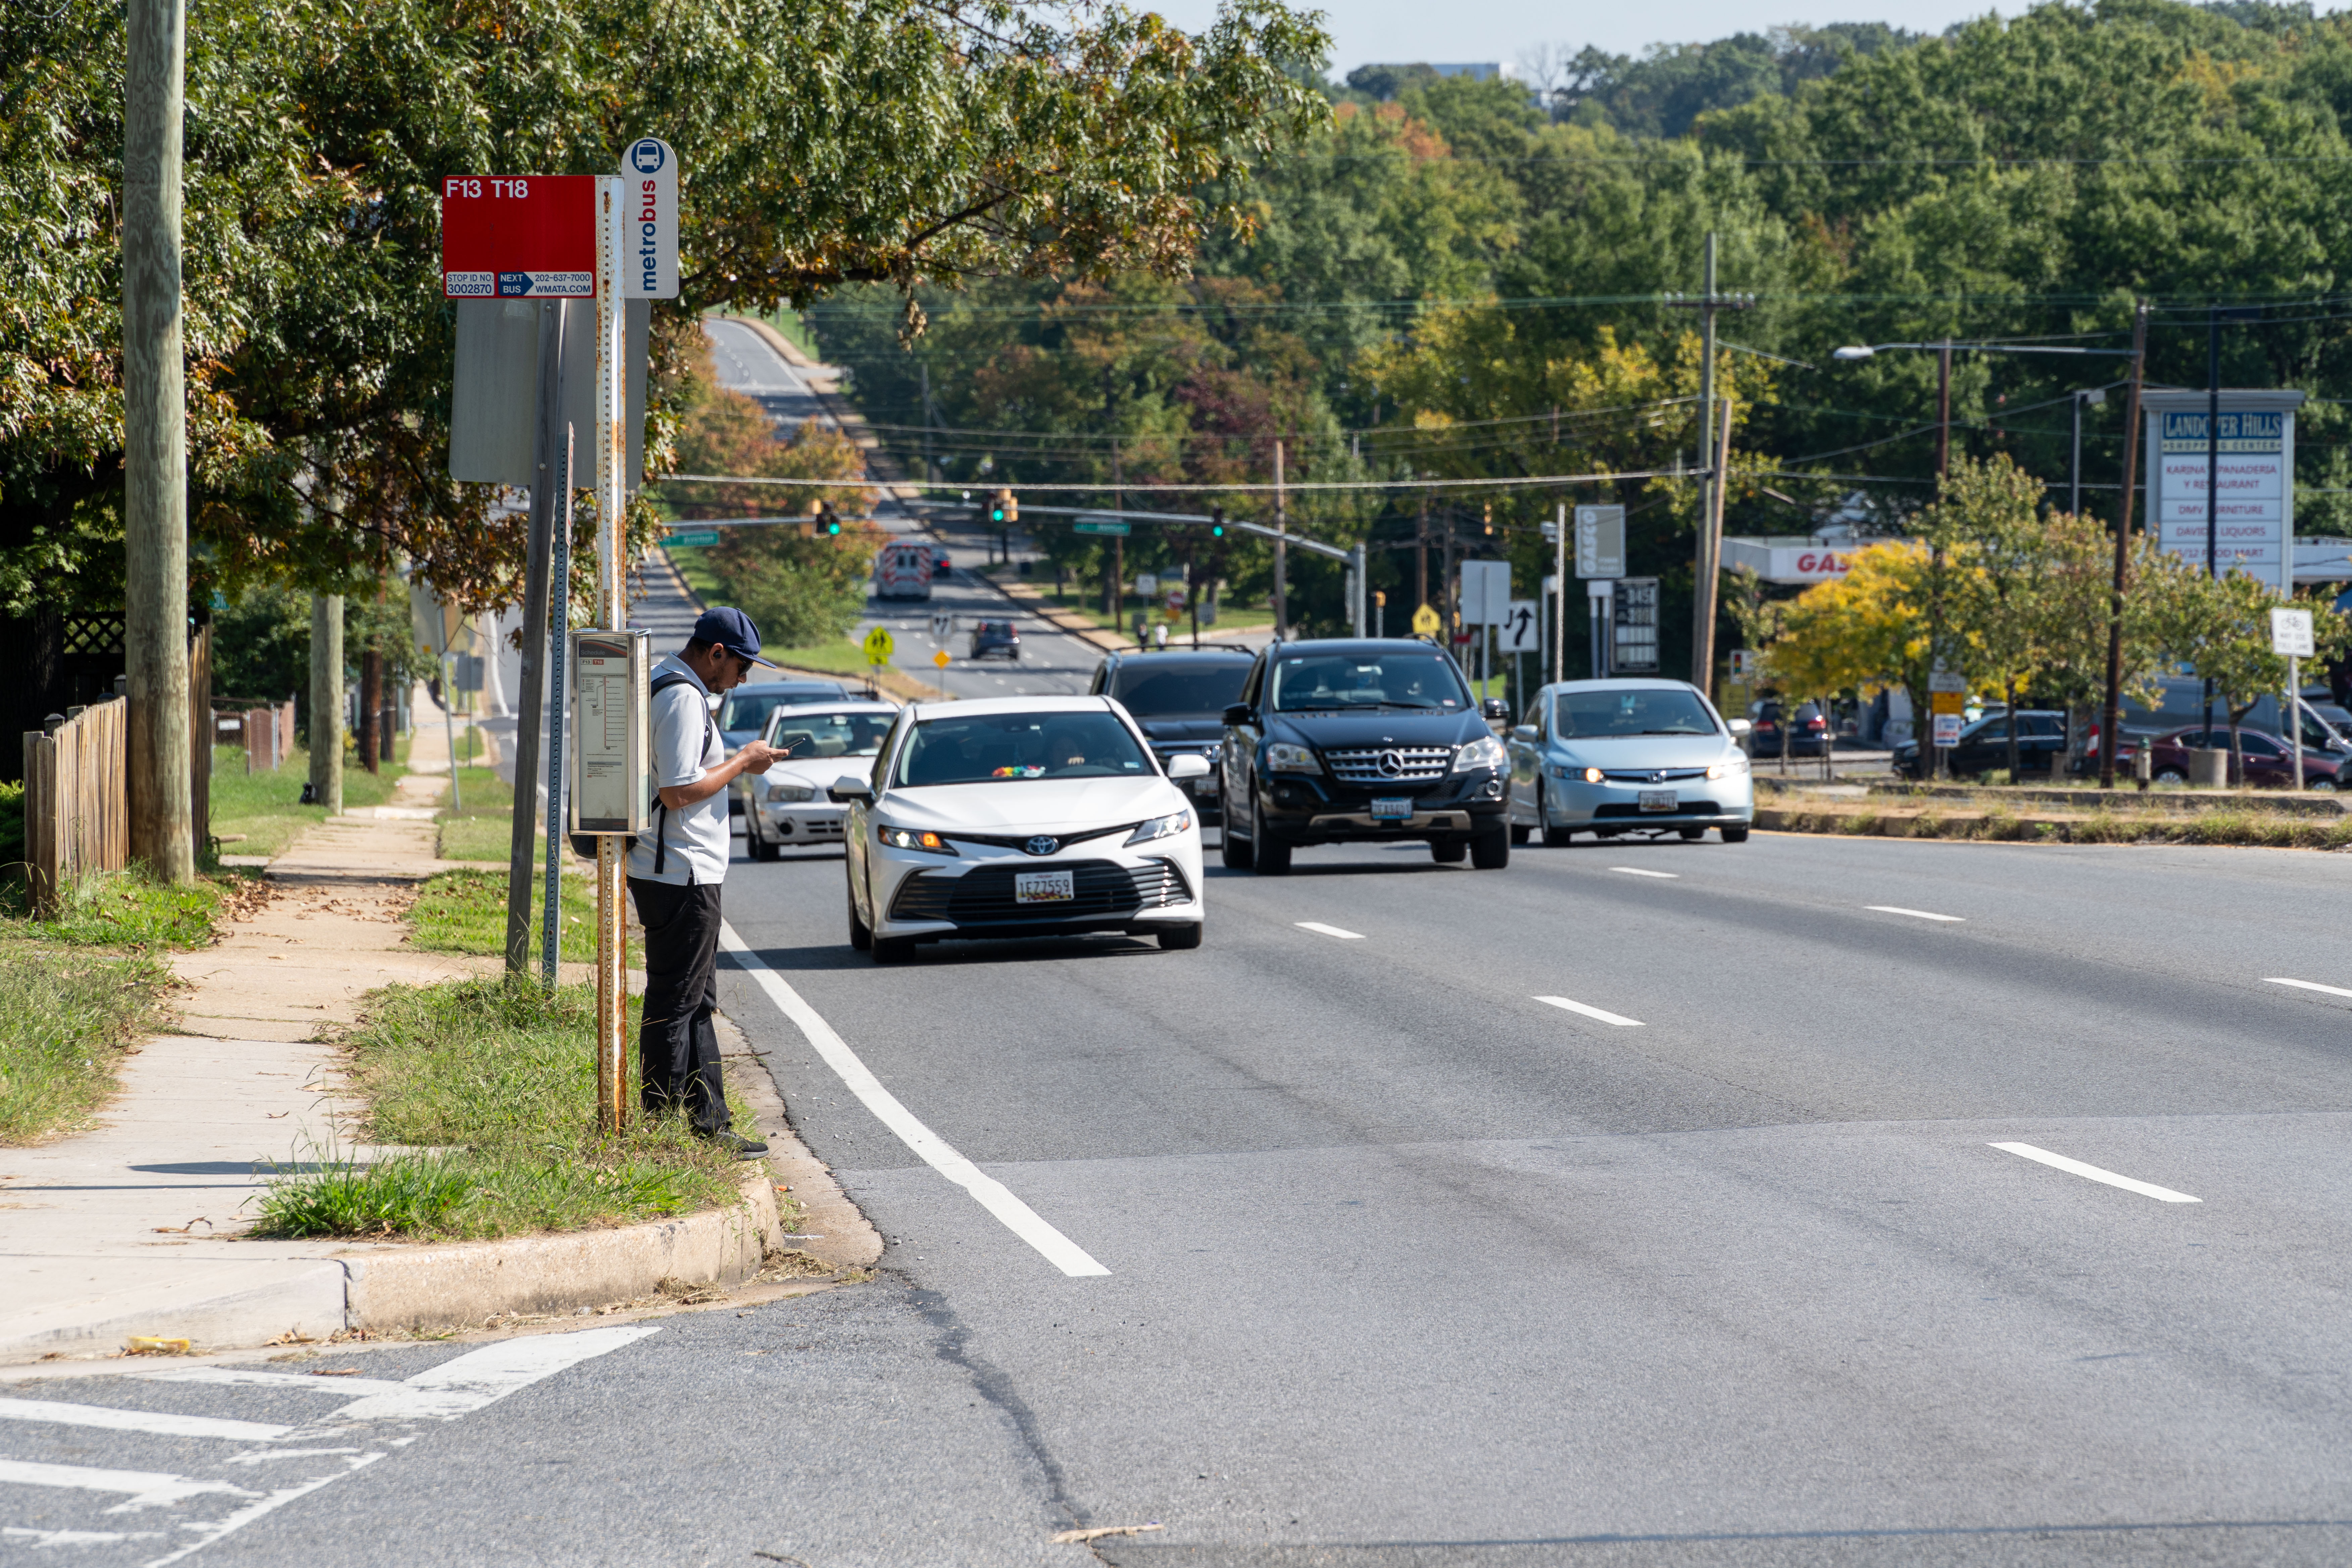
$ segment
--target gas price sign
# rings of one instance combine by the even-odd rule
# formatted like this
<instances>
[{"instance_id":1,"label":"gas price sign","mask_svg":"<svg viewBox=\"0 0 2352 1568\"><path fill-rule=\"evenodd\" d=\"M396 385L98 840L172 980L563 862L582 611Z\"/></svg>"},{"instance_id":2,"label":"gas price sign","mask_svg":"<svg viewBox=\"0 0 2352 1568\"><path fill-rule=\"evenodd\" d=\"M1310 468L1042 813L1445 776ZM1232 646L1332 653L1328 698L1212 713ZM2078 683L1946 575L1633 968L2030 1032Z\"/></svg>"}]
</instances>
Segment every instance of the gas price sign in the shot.
<instances>
[{"instance_id":1,"label":"gas price sign","mask_svg":"<svg viewBox=\"0 0 2352 1568\"><path fill-rule=\"evenodd\" d=\"M445 298L594 298L597 258L595 175L511 177L451 176L443 181L443 271Z\"/></svg>"}]
</instances>

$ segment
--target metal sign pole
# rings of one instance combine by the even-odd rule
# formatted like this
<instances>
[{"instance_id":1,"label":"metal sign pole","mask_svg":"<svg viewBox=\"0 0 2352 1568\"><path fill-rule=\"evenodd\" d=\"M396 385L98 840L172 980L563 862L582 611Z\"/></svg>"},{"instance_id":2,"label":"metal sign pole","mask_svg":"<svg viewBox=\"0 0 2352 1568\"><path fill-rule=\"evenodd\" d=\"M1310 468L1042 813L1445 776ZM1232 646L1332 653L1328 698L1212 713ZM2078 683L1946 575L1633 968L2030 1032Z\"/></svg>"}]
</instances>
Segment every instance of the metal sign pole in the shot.
<instances>
[{"instance_id":1,"label":"metal sign pole","mask_svg":"<svg viewBox=\"0 0 2352 1568\"><path fill-rule=\"evenodd\" d=\"M598 503L598 614L600 626L617 631L625 625L626 610L623 585L625 431L624 309L620 271L620 229L624 218L623 182L616 176L603 176L597 184L596 421L593 454ZM625 1037L625 837L605 833L597 839L597 1059L600 1121L606 1132L618 1132L625 1122L626 1042Z\"/></svg>"},{"instance_id":2,"label":"metal sign pole","mask_svg":"<svg viewBox=\"0 0 2352 1568\"><path fill-rule=\"evenodd\" d=\"M547 765L546 837L542 922L541 970L544 983L551 991L558 983L561 941L562 859L566 851L566 718L570 695L569 614L571 596L571 529L574 432L568 423L563 428L554 494L557 499L550 540L548 603L550 735Z\"/></svg>"},{"instance_id":3,"label":"metal sign pole","mask_svg":"<svg viewBox=\"0 0 2352 1568\"><path fill-rule=\"evenodd\" d=\"M1568 508L1564 501L1558 504L1555 537L1555 582L1557 626L1552 645L1551 679L1555 684L1564 680L1564 649L1566 631L1567 593Z\"/></svg>"}]
</instances>

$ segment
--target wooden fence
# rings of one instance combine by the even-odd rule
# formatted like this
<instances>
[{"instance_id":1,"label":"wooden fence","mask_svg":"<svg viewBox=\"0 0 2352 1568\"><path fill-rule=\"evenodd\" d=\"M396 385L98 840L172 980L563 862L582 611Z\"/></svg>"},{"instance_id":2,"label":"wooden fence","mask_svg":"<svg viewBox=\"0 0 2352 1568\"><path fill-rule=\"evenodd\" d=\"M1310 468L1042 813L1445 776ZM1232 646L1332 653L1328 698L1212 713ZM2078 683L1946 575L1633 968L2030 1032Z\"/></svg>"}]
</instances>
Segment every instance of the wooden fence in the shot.
<instances>
[{"instance_id":1,"label":"wooden fence","mask_svg":"<svg viewBox=\"0 0 2352 1568\"><path fill-rule=\"evenodd\" d=\"M24 828L31 895L37 911L52 912L61 889L89 872L123 868L128 863L126 701L117 699L74 710L52 732L28 731L24 734Z\"/></svg>"}]
</instances>

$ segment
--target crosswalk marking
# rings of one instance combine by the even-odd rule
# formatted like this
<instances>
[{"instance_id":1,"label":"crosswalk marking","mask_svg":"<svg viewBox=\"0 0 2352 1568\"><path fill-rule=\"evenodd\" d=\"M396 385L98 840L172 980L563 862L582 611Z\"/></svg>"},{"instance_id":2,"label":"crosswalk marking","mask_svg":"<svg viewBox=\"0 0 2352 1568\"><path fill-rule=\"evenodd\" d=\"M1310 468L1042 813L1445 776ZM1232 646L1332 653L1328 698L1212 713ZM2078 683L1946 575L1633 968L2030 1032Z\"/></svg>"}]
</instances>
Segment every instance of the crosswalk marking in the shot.
<instances>
[{"instance_id":1,"label":"crosswalk marking","mask_svg":"<svg viewBox=\"0 0 2352 1568\"><path fill-rule=\"evenodd\" d=\"M132 1471L87 1467L0 1459L0 1483L128 1493L126 1500L106 1510L110 1513L174 1503L197 1495L222 1494L253 1499L260 1494L225 1482L195 1480L170 1473Z\"/></svg>"},{"instance_id":2,"label":"crosswalk marking","mask_svg":"<svg viewBox=\"0 0 2352 1568\"><path fill-rule=\"evenodd\" d=\"M70 1402L0 1398L0 1420L47 1423L173 1436L207 1437L247 1442L269 1442L291 1430L288 1426L168 1413L121 1409Z\"/></svg>"},{"instance_id":3,"label":"crosswalk marking","mask_svg":"<svg viewBox=\"0 0 2352 1568\"><path fill-rule=\"evenodd\" d=\"M395 1381L358 1377L328 1377L316 1374L274 1372L257 1369L223 1367L169 1370L130 1374L143 1381L281 1387L346 1397L355 1393L376 1394L403 1389L408 1385Z\"/></svg>"},{"instance_id":4,"label":"crosswalk marking","mask_svg":"<svg viewBox=\"0 0 2352 1568\"><path fill-rule=\"evenodd\" d=\"M388 1419L450 1419L477 1410L556 1373L659 1331L657 1325L634 1325L537 1338L522 1338L488 1345L429 1370L398 1385L396 1391L370 1395L342 1408L329 1419L337 1423Z\"/></svg>"}]
</instances>

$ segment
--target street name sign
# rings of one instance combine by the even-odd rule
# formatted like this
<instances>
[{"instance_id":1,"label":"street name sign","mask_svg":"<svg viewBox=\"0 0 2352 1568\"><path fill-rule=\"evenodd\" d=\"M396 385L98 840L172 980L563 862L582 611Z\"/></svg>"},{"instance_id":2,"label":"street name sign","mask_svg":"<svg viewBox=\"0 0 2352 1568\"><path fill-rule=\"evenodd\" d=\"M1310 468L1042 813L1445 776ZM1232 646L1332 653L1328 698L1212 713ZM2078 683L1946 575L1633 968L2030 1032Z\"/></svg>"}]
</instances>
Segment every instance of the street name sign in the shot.
<instances>
[{"instance_id":1,"label":"street name sign","mask_svg":"<svg viewBox=\"0 0 2352 1568\"><path fill-rule=\"evenodd\" d=\"M667 534L665 544L678 547L707 547L716 545L719 540L717 530L675 530Z\"/></svg>"},{"instance_id":2,"label":"street name sign","mask_svg":"<svg viewBox=\"0 0 2352 1568\"><path fill-rule=\"evenodd\" d=\"M443 292L446 299L593 298L597 248L595 175L457 176L445 178L442 190Z\"/></svg>"},{"instance_id":3,"label":"street name sign","mask_svg":"<svg viewBox=\"0 0 2352 1568\"><path fill-rule=\"evenodd\" d=\"M1080 534L1125 537L1130 533L1130 524L1125 520L1096 518L1081 518L1074 523L1074 531Z\"/></svg>"}]
</instances>

